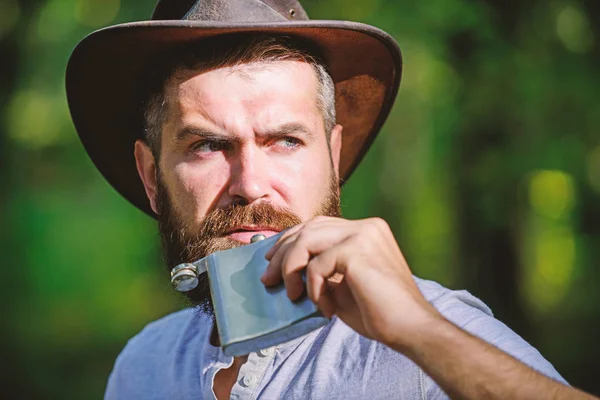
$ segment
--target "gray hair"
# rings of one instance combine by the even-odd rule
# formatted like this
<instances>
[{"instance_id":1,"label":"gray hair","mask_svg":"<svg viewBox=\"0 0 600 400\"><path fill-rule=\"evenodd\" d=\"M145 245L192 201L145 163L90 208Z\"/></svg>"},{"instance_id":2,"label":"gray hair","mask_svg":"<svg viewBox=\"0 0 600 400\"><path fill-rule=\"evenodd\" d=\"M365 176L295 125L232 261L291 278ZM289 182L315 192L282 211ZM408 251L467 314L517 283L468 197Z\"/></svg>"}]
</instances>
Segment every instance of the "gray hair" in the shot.
<instances>
[{"instance_id":1,"label":"gray hair","mask_svg":"<svg viewBox=\"0 0 600 400\"><path fill-rule=\"evenodd\" d=\"M203 69L214 69L235 66L255 62L300 61L306 62L312 66L317 78L317 107L322 115L328 146L331 132L336 123L335 96L335 88L333 80L314 49L312 51L304 44L286 37L275 37L269 36L247 37L233 36L222 41L216 41L209 44L198 44L179 49L166 57L167 61L162 61L162 66L156 68L144 79L148 85L143 106L144 137L157 160L160 154L162 128L166 120L167 99L165 95L165 88L169 80L186 70Z\"/></svg>"}]
</instances>

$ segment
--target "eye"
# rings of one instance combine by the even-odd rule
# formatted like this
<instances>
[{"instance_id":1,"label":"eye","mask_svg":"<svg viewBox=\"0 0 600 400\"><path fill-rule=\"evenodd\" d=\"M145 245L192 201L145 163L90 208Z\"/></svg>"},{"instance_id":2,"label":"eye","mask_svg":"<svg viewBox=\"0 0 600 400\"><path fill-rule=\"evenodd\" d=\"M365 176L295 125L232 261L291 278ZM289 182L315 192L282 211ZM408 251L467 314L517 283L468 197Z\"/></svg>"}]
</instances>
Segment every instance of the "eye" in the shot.
<instances>
[{"instance_id":1,"label":"eye","mask_svg":"<svg viewBox=\"0 0 600 400\"><path fill-rule=\"evenodd\" d=\"M300 145L301 143L302 142L298 139L293 137L284 137L282 138L277 140L277 143L287 148L294 148Z\"/></svg>"},{"instance_id":2,"label":"eye","mask_svg":"<svg viewBox=\"0 0 600 400\"><path fill-rule=\"evenodd\" d=\"M191 150L195 152L207 153L210 152L217 152L226 149L226 143L224 142L212 140L205 140L200 142L196 143L191 146Z\"/></svg>"}]
</instances>

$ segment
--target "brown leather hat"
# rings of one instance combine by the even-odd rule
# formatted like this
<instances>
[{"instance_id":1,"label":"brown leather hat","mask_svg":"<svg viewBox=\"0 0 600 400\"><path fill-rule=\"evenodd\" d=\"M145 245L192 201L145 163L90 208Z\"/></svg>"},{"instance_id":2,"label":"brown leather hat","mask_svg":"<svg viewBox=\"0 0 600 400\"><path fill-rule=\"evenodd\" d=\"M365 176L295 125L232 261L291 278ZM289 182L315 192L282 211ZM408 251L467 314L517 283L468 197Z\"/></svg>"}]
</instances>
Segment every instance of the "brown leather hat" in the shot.
<instances>
[{"instance_id":1,"label":"brown leather hat","mask_svg":"<svg viewBox=\"0 0 600 400\"><path fill-rule=\"evenodd\" d=\"M310 42L319 50L335 83L337 122L344 127L340 171L342 182L351 174L370 146L388 115L397 93L401 76L402 62L400 50L392 37L378 28L356 22L338 21L310 20L297 0L159 0L151 20L115 25L94 32L82 40L73 51L68 64L66 76L66 92L72 119L83 145L96 166L114 188L137 207L154 217L137 171L133 152L135 140L143 137L142 121L139 115L139 81L151 61L176 46L204 39L218 40L219 36L235 33L287 35Z\"/></svg>"}]
</instances>

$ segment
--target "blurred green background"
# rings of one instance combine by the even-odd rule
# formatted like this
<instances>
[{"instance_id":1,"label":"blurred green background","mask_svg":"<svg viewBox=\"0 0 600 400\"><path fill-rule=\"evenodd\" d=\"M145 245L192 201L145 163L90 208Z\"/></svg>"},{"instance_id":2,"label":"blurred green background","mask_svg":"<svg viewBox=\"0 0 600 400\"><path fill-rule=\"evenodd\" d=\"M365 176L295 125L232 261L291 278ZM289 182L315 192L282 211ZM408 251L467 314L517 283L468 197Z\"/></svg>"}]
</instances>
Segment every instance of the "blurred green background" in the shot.
<instances>
[{"instance_id":1,"label":"blurred green background","mask_svg":"<svg viewBox=\"0 0 600 400\"><path fill-rule=\"evenodd\" d=\"M488 303L500 318L540 350L572 384L600 395L600 344L600 271L597 264L600 254L600 2L568 0L541 1L395 0L304 0L304 6L313 18L346 19L371 23L391 33L402 46L405 62L403 81L393 113L368 156L344 189L343 206L346 217L383 216L390 224L415 273L453 288L465 288ZM3 269L1 284L0 397L26 399L99 399L115 358L128 339L149 322L184 305L170 288L160 257L155 222L132 207L105 183L88 159L71 125L64 92L64 69L71 50L84 35L106 25L149 17L154 1L114 0L0 0L0 241Z\"/></svg>"}]
</instances>

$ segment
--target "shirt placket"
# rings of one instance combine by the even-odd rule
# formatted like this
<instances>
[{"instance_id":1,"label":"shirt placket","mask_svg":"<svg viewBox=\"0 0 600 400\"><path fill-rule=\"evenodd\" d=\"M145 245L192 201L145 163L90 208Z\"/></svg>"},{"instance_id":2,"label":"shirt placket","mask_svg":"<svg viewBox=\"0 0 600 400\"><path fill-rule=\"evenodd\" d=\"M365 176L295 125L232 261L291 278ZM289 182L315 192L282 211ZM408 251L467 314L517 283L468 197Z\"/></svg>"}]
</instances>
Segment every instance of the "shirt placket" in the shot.
<instances>
[{"instance_id":1,"label":"shirt placket","mask_svg":"<svg viewBox=\"0 0 600 400\"><path fill-rule=\"evenodd\" d=\"M263 380L268 377L265 376L268 368L272 363L277 350L276 346L256 352L250 353L247 360L240 369L236 383L233 385L230 399L254 399Z\"/></svg>"}]
</instances>

